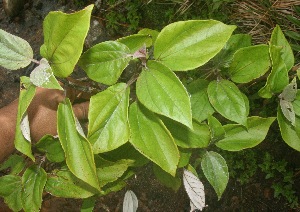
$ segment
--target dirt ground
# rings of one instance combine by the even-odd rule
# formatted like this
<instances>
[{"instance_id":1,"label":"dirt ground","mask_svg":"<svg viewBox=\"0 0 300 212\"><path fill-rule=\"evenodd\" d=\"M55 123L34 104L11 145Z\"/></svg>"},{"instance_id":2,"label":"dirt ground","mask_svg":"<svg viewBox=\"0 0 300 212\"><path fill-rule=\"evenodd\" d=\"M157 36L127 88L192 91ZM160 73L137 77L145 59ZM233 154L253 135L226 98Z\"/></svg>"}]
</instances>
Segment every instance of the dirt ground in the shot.
<instances>
[{"instance_id":1,"label":"dirt ground","mask_svg":"<svg viewBox=\"0 0 300 212\"><path fill-rule=\"evenodd\" d=\"M139 200L139 206L138 211L145 212L149 211L166 212L182 212L189 211L189 200L182 186L177 193L165 187L161 186L154 176L150 166L146 166L136 174L136 178L129 180L128 185L125 189L98 199L97 204L94 211L122 211L122 204L124 195L126 190L130 189L135 192ZM261 176L257 176L251 183L243 186L231 179L220 201L217 201L217 197L212 188L207 182L204 184L206 192L207 206L203 211L292 211L284 202L273 198L273 194L270 188L272 183L261 178ZM9 18L4 12L2 5L2 1L0 0L0 28L6 31L23 38L29 42L34 51L35 58L40 59L39 48L43 44L42 27L42 20L49 11L56 10L61 10L67 12L71 12L78 9L76 6L69 2L64 4L60 1L54 0L31 0L26 3L24 10L17 16L13 18ZM28 75L33 68L33 66L17 71L10 71L0 68L0 108L8 104L18 97L19 93L19 77L23 75ZM80 211L81 200L63 199L45 195L42 211L47 212L76 211ZM91 30L85 46L92 46L94 43L110 39L110 35L106 33L102 23L95 17L101 14L94 13L93 19L91 23ZM0 212L5 211L9 211L5 206L1 198L0 207ZM289 150L293 157L297 157L297 151ZM300 183L298 178L297 183L299 192ZM261 148L269 148L267 145Z\"/></svg>"}]
</instances>

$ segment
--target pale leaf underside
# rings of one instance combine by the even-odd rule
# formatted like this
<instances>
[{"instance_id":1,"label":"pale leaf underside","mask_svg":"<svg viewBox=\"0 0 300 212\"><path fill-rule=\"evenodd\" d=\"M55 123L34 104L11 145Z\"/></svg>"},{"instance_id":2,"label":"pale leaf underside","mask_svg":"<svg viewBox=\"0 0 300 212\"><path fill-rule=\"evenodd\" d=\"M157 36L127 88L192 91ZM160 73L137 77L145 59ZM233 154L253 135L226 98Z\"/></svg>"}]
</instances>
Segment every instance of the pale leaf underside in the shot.
<instances>
[{"instance_id":1,"label":"pale leaf underside","mask_svg":"<svg viewBox=\"0 0 300 212\"><path fill-rule=\"evenodd\" d=\"M197 209L202 210L205 206L205 195L203 183L191 172L185 169L184 168L183 180L185 189L189 197L191 202Z\"/></svg>"},{"instance_id":2,"label":"pale leaf underside","mask_svg":"<svg viewBox=\"0 0 300 212\"><path fill-rule=\"evenodd\" d=\"M138 200L135 194L130 190L128 190L125 194L124 200L123 203L123 212L135 212L137 210L138 206Z\"/></svg>"}]
</instances>

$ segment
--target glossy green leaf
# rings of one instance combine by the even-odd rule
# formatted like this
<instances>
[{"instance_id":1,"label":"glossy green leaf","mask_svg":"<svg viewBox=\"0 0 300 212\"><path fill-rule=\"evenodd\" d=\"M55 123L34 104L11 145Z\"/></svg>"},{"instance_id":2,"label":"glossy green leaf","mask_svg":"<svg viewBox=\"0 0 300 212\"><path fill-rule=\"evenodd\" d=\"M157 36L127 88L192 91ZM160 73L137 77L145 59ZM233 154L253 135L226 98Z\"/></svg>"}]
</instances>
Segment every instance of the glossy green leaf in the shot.
<instances>
[{"instance_id":1,"label":"glossy green leaf","mask_svg":"<svg viewBox=\"0 0 300 212\"><path fill-rule=\"evenodd\" d=\"M44 43L41 47L40 54L50 62L54 75L60 77L67 77L72 73L75 66L78 61L83 49L83 44L89 28L90 24L90 19L93 6L94 5L90 5L82 10L71 14L66 14L59 11L51 12L46 16L43 23L44 39Z\"/></svg>"},{"instance_id":2,"label":"glossy green leaf","mask_svg":"<svg viewBox=\"0 0 300 212\"><path fill-rule=\"evenodd\" d=\"M296 95L296 96L293 102L292 103L295 114L300 117L300 92L298 89Z\"/></svg>"},{"instance_id":3,"label":"glossy green leaf","mask_svg":"<svg viewBox=\"0 0 300 212\"><path fill-rule=\"evenodd\" d=\"M134 175L135 173L131 171L128 171L124 173L122 177L115 181L111 183L109 183L102 188L101 195L106 195L112 192L116 192L119 191L125 187L128 186L126 182L124 181L126 180Z\"/></svg>"},{"instance_id":4,"label":"glossy green leaf","mask_svg":"<svg viewBox=\"0 0 300 212\"><path fill-rule=\"evenodd\" d=\"M300 124L300 119L297 115L295 118L295 126L292 125L289 120L286 119L283 114L280 108L278 106L277 114L277 118L281 133L281 135L283 139L289 146L298 151L300 151L300 132L299 128Z\"/></svg>"},{"instance_id":5,"label":"glossy green leaf","mask_svg":"<svg viewBox=\"0 0 300 212\"><path fill-rule=\"evenodd\" d=\"M31 148L31 143L30 132L27 132L25 135L22 131L22 124L24 119L26 118L28 122L28 117L26 112L28 107L34 96L35 95L36 87L31 83L29 78L24 76L25 77L21 77L21 81L20 86L21 88L19 98L18 107L17 122L16 124L15 139L14 143L17 150L21 152L30 158L34 161L35 159L32 153ZM25 127L26 131L28 130L28 126L29 124L27 121L27 127Z\"/></svg>"},{"instance_id":6,"label":"glossy green leaf","mask_svg":"<svg viewBox=\"0 0 300 212\"><path fill-rule=\"evenodd\" d=\"M193 174L198 178L199 177L197 172L195 168L190 164L188 164L186 168L187 170Z\"/></svg>"},{"instance_id":7,"label":"glossy green leaf","mask_svg":"<svg viewBox=\"0 0 300 212\"><path fill-rule=\"evenodd\" d=\"M100 187L102 187L111 182L113 182L115 181L123 175L130 165L131 166L133 163L133 161L129 160L118 160L120 161L112 162L106 162L99 165L101 166L97 166L97 175L100 183Z\"/></svg>"},{"instance_id":8,"label":"glossy green leaf","mask_svg":"<svg viewBox=\"0 0 300 212\"><path fill-rule=\"evenodd\" d=\"M200 123L206 119L207 119L209 115L213 114L215 111L211 104L210 103L208 98L207 89L209 82L209 81L202 79L198 79L188 84L187 89L191 96L191 103L192 113L193 119L197 120Z\"/></svg>"},{"instance_id":9,"label":"glossy green leaf","mask_svg":"<svg viewBox=\"0 0 300 212\"><path fill-rule=\"evenodd\" d=\"M132 54L139 50L141 48L145 45L146 46L150 46L152 42L151 38L149 35L139 34L135 34L125 37L119 38L117 41L125 45L130 49L130 53Z\"/></svg>"},{"instance_id":10,"label":"glossy green leaf","mask_svg":"<svg viewBox=\"0 0 300 212\"><path fill-rule=\"evenodd\" d=\"M130 106L129 121L131 129L131 134L130 143L139 151L145 156L158 165L164 170L174 176L175 176L177 165L179 161L179 153L176 145L170 133L165 126L161 120L153 113L140 104L134 103Z\"/></svg>"},{"instance_id":11,"label":"glossy green leaf","mask_svg":"<svg viewBox=\"0 0 300 212\"><path fill-rule=\"evenodd\" d=\"M247 107L248 107L243 95L235 84L227 80L222 80L218 81L211 81L207 89L209 100L212 105L216 111L226 118L232 121L236 122L245 126L247 126L247 120L248 112Z\"/></svg>"},{"instance_id":12,"label":"glossy green leaf","mask_svg":"<svg viewBox=\"0 0 300 212\"><path fill-rule=\"evenodd\" d=\"M192 128L192 116L191 105L189 97L187 92L185 88L175 74L169 69L160 63L153 61L147 61L147 68L143 70L138 79L136 86L136 90L137 96L140 102L150 110L156 113L163 115L181 123L191 128Z\"/></svg>"},{"instance_id":13,"label":"glossy green leaf","mask_svg":"<svg viewBox=\"0 0 300 212\"><path fill-rule=\"evenodd\" d=\"M174 177L168 173L166 172L158 166L154 164L153 167L153 171L156 177L162 185L163 185L174 190L174 191L178 191L181 185L181 180L180 178L176 176Z\"/></svg>"},{"instance_id":14,"label":"glossy green leaf","mask_svg":"<svg viewBox=\"0 0 300 212\"><path fill-rule=\"evenodd\" d=\"M10 175L6 175L1 177L0 178L0 196L4 198L4 202L14 211L19 211L23 208L21 195L22 193L22 181L20 176Z\"/></svg>"},{"instance_id":15,"label":"glossy green leaf","mask_svg":"<svg viewBox=\"0 0 300 212\"><path fill-rule=\"evenodd\" d=\"M91 97L88 118L89 116L88 139L93 145L93 150L95 154L110 151L117 148L127 142L129 138L130 134L128 119L129 91L130 93L129 87L124 83L120 83L110 87L104 91L97 94Z\"/></svg>"},{"instance_id":16,"label":"glossy green leaf","mask_svg":"<svg viewBox=\"0 0 300 212\"><path fill-rule=\"evenodd\" d=\"M261 97L266 98L270 98L272 97L274 93L278 93L282 91L289 81L288 72L285 64L281 56L281 47L271 45L270 48L270 56L272 64L272 69L267 79L266 85L261 89L260 89L258 93Z\"/></svg>"},{"instance_id":17,"label":"glossy green leaf","mask_svg":"<svg viewBox=\"0 0 300 212\"><path fill-rule=\"evenodd\" d=\"M90 197L86 199L84 199L82 204L80 212L93 212L96 202L97 198L95 196L91 196L93 197Z\"/></svg>"},{"instance_id":18,"label":"glossy green leaf","mask_svg":"<svg viewBox=\"0 0 300 212\"><path fill-rule=\"evenodd\" d=\"M58 138L55 138L51 135L45 135L40 139L38 143L36 143L35 148L40 151L44 153L49 161L52 162L61 162L65 160L65 155L61 145Z\"/></svg>"},{"instance_id":19,"label":"glossy green leaf","mask_svg":"<svg viewBox=\"0 0 300 212\"><path fill-rule=\"evenodd\" d=\"M63 149L65 153L66 163L70 170L75 176L99 190L100 190L96 172L96 170L92 148L88 140L81 135L77 130L75 125L75 119L70 101L66 98L65 102L59 104L58 109L58 121L57 125L59 138Z\"/></svg>"},{"instance_id":20,"label":"glossy green leaf","mask_svg":"<svg viewBox=\"0 0 300 212\"><path fill-rule=\"evenodd\" d=\"M22 156L15 154L13 154L5 161L0 165L0 171L10 168L9 174L13 175L17 175L24 169L26 164L24 158Z\"/></svg>"},{"instance_id":21,"label":"glossy green leaf","mask_svg":"<svg viewBox=\"0 0 300 212\"><path fill-rule=\"evenodd\" d=\"M246 107L246 114L249 114L250 110L249 100L247 96L243 93L241 93L244 99L244 100Z\"/></svg>"},{"instance_id":22,"label":"glossy green leaf","mask_svg":"<svg viewBox=\"0 0 300 212\"><path fill-rule=\"evenodd\" d=\"M211 133L211 135L212 141L216 141L221 139L224 138L225 134L225 131L222 125L219 121L219 120L212 116L209 116L208 119L208 123Z\"/></svg>"},{"instance_id":23,"label":"glossy green leaf","mask_svg":"<svg viewBox=\"0 0 300 212\"><path fill-rule=\"evenodd\" d=\"M159 31L154 30L146 28L143 29L138 32L138 34L147 35L151 37L151 41L150 46L154 44L159 34Z\"/></svg>"},{"instance_id":24,"label":"glossy green leaf","mask_svg":"<svg viewBox=\"0 0 300 212\"><path fill-rule=\"evenodd\" d=\"M207 147L210 141L210 132L208 126L205 124L200 124L194 121L193 124L193 130L179 123L167 118L162 117L162 120L167 128L171 133L177 145L183 148L202 148Z\"/></svg>"},{"instance_id":25,"label":"glossy green leaf","mask_svg":"<svg viewBox=\"0 0 300 212\"><path fill-rule=\"evenodd\" d=\"M192 150L188 149L179 148L180 157L178 165L178 168L181 168L187 166L189 164L190 158L192 154Z\"/></svg>"},{"instance_id":26,"label":"glossy green leaf","mask_svg":"<svg viewBox=\"0 0 300 212\"><path fill-rule=\"evenodd\" d=\"M288 71L293 67L294 63L294 55L292 50L282 31L279 26L277 24L272 33L270 41L270 45L274 45L280 47L281 47L281 56L283 60L286 65L287 71Z\"/></svg>"},{"instance_id":27,"label":"glossy green leaf","mask_svg":"<svg viewBox=\"0 0 300 212\"><path fill-rule=\"evenodd\" d=\"M43 190L47 180L47 175L44 169L36 165L31 165L33 166L28 167L24 173L22 177L22 187L23 185L22 199L23 207L25 211L39 211L41 207Z\"/></svg>"},{"instance_id":28,"label":"glossy green leaf","mask_svg":"<svg viewBox=\"0 0 300 212\"><path fill-rule=\"evenodd\" d=\"M0 66L4 66L3 67L11 70L15 70L26 67L30 64L33 58L33 51L29 43L21 38L13 35L1 29L0 30Z\"/></svg>"},{"instance_id":29,"label":"glossy green leaf","mask_svg":"<svg viewBox=\"0 0 300 212\"><path fill-rule=\"evenodd\" d=\"M84 53L81 57L79 61L79 66L83 68L86 73L87 73L88 77L95 81L105 84L110 85L116 83L122 72L126 68L128 64L131 59L130 53L130 49L126 45L116 41L105 41L107 42L100 43L92 47Z\"/></svg>"},{"instance_id":30,"label":"glossy green leaf","mask_svg":"<svg viewBox=\"0 0 300 212\"><path fill-rule=\"evenodd\" d=\"M218 199L220 199L227 185L229 178L229 174L227 165L225 159L219 154L215 152L211 151L205 153L202 159L201 164L202 169L205 176L213 187L216 193L217 193Z\"/></svg>"},{"instance_id":31,"label":"glossy green leaf","mask_svg":"<svg viewBox=\"0 0 300 212\"><path fill-rule=\"evenodd\" d=\"M238 49L246 47L251 46L251 35L245 34L235 34L230 37L226 44L220 52L213 58L213 62L219 67L223 67L227 68L232 60L234 54Z\"/></svg>"},{"instance_id":32,"label":"glossy green leaf","mask_svg":"<svg viewBox=\"0 0 300 212\"><path fill-rule=\"evenodd\" d=\"M253 46L242 48L237 51L236 52L233 57L232 63L230 64L229 71L229 75L232 81L236 82L237 83L246 83L251 81L254 79L258 78L263 75L268 71L271 66L271 64L269 56L269 49L268 45L255 45L257 46Z\"/></svg>"},{"instance_id":33,"label":"glossy green leaf","mask_svg":"<svg viewBox=\"0 0 300 212\"><path fill-rule=\"evenodd\" d=\"M124 159L128 159L132 161L134 161L131 165L131 166L138 167L142 166L148 163L150 161L145 157L138 151L128 142L116 149L112 151L105 153L100 154L101 156L102 157L108 160L116 162L116 161Z\"/></svg>"},{"instance_id":34,"label":"glossy green leaf","mask_svg":"<svg viewBox=\"0 0 300 212\"><path fill-rule=\"evenodd\" d=\"M78 178L69 171L65 170L61 170L54 174L48 175L47 184L46 182L45 190L52 195L57 197L70 198L87 198L94 195L94 194L98 194L99 192L88 184Z\"/></svg>"},{"instance_id":35,"label":"glossy green leaf","mask_svg":"<svg viewBox=\"0 0 300 212\"><path fill-rule=\"evenodd\" d=\"M45 58L44 58L40 60L40 64L31 72L30 77L30 81L36 86L51 89L56 89L63 90L63 88L62 88L53 74L53 72L48 62Z\"/></svg>"},{"instance_id":36,"label":"glossy green leaf","mask_svg":"<svg viewBox=\"0 0 300 212\"><path fill-rule=\"evenodd\" d=\"M222 149L230 151L239 151L243 149L250 148L251 148L261 143L265 138L269 129L270 125L274 122L275 118L273 117L266 118L256 117L249 117L247 121L248 123L248 129L247 129L243 126L235 124L229 124L224 126L225 132L226 133L225 138L217 142L216 145L217 146Z\"/></svg>"},{"instance_id":37,"label":"glossy green leaf","mask_svg":"<svg viewBox=\"0 0 300 212\"><path fill-rule=\"evenodd\" d=\"M154 58L173 70L177 70L181 71L194 69L206 63L218 53L224 46L236 27L234 26L226 25L218 21L212 20L191 20L189 21L182 21L173 23L162 29L158 36L154 45Z\"/></svg>"}]
</instances>

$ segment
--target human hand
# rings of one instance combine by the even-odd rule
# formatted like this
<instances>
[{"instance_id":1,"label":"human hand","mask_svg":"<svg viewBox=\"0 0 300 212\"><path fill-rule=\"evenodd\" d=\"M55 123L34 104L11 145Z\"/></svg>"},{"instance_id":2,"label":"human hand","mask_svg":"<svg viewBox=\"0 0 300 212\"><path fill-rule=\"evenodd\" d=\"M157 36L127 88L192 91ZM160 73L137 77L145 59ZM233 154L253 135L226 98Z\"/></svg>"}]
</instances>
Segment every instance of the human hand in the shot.
<instances>
[{"instance_id":1,"label":"human hand","mask_svg":"<svg viewBox=\"0 0 300 212\"><path fill-rule=\"evenodd\" d=\"M30 132L33 144L36 142L46 134L57 135L57 109L60 102L64 101L65 97L64 91L49 89L41 88L37 88L36 93L27 111L30 124ZM0 163L15 150L14 145L15 134L17 115L18 105L18 101L16 100L8 105L0 109ZM73 110L76 117L80 120L87 119L88 114L89 102L85 102L73 105ZM66 93L69 98L73 101L78 94L75 90L67 89Z\"/></svg>"},{"instance_id":2,"label":"human hand","mask_svg":"<svg viewBox=\"0 0 300 212\"><path fill-rule=\"evenodd\" d=\"M57 135L57 112L58 104L64 100L65 96L64 91L56 90L51 89L37 88L36 94L33 99L28 109L28 115L30 126L32 142L36 142L46 134ZM73 105L73 110L75 115L79 120L83 120L87 119L88 114L89 102L84 102L77 104ZM72 103L76 97L78 93L74 90L68 88L66 94L71 100Z\"/></svg>"}]
</instances>

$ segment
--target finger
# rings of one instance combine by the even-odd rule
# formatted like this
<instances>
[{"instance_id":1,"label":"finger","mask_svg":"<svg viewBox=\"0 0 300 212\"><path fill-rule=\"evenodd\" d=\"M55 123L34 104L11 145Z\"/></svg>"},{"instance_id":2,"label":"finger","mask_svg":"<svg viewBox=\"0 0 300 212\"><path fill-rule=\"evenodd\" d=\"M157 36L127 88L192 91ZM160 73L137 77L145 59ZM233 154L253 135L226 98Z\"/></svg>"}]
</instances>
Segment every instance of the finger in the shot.
<instances>
[{"instance_id":1,"label":"finger","mask_svg":"<svg viewBox=\"0 0 300 212\"><path fill-rule=\"evenodd\" d=\"M76 117L80 120L87 120L88 118L89 102L82 102L84 103L80 103L73 105L73 110Z\"/></svg>"}]
</instances>

